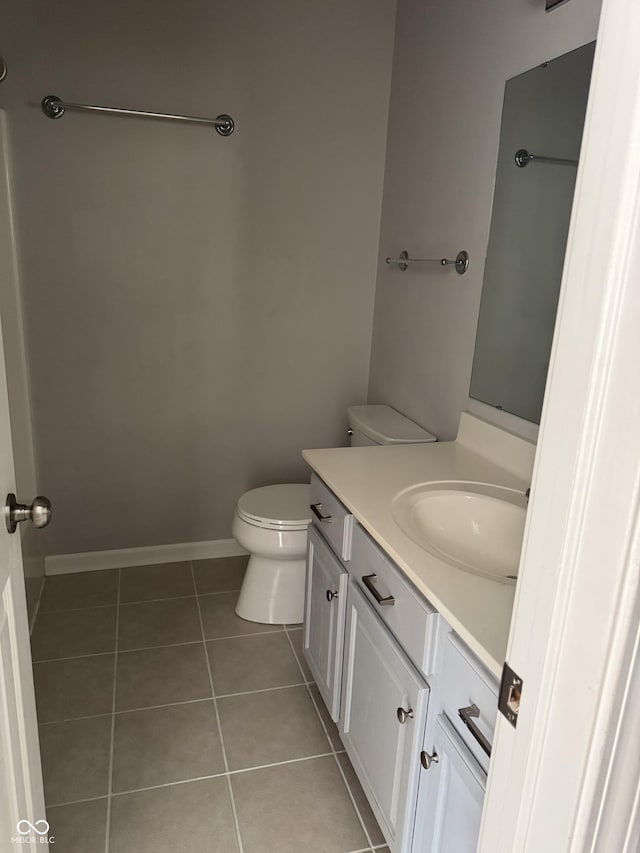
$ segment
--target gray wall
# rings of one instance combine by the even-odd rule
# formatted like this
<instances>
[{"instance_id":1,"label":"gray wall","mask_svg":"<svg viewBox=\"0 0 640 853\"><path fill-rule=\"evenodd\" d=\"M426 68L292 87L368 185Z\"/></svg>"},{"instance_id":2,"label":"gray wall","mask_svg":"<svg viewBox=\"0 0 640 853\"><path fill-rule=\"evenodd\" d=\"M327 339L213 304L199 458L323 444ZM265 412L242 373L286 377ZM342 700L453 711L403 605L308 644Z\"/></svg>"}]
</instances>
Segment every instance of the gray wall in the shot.
<instances>
[{"instance_id":1,"label":"gray wall","mask_svg":"<svg viewBox=\"0 0 640 853\"><path fill-rule=\"evenodd\" d=\"M388 402L446 440L456 437L459 416L467 401L490 218L505 80L542 62L595 39L600 0L575 0L546 15L543 0L494 0L490 3L467 0L399 0L379 260L369 394L371 402ZM470 252L471 266L464 278L437 266L411 268L403 273L384 264L384 257L406 249L416 257L454 256L462 248Z\"/></svg>"},{"instance_id":2,"label":"gray wall","mask_svg":"<svg viewBox=\"0 0 640 853\"><path fill-rule=\"evenodd\" d=\"M236 496L255 485L308 478L300 449L344 443L344 407L366 399L395 14L395 0L295 0L158 3L145 0L127 4L3 0L0 21L9 75L0 92L0 103L7 107L15 155L15 179L40 489L55 501L55 518L47 534L47 553L65 553L227 537ZM228 111L236 120L236 134L225 140L209 129L69 113L57 122L42 117L38 102L48 93L81 102L210 115Z\"/></svg>"}]
</instances>

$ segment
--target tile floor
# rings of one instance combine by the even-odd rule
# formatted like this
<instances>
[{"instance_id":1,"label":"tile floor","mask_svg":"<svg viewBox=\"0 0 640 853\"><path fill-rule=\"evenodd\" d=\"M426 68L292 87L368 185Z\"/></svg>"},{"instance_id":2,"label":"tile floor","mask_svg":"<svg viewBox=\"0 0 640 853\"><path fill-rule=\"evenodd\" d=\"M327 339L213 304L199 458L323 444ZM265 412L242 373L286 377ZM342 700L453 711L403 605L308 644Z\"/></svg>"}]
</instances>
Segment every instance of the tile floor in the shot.
<instances>
[{"instance_id":1,"label":"tile floor","mask_svg":"<svg viewBox=\"0 0 640 853\"><path fill-rule=\"evenodd\" d=\"M344 853L388 850L302 655L302 629L297 626L271 626L245 622L235 615L234 608L247 558L227 558L52 577L46 580L32 639L32 644L47 811L57 853L196 853Z\"/></svg>"}]
</instances>

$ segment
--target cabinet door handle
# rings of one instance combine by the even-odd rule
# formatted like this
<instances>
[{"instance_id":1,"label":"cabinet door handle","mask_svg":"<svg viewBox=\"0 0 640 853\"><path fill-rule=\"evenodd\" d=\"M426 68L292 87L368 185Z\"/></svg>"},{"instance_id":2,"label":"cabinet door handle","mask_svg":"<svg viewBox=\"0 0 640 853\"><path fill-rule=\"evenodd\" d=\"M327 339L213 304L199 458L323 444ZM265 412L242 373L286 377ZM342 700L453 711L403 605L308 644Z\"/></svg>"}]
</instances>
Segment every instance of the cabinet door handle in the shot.
<instances>
[{"instance_id":1,"label":"cabinet door handle","mask_svg":"<svg viewBox=\"0 0 640 853\"><path fill-rule=\"evenodd\" d=\"M406 710L401 707L397 707L397 718L400 724L405 724L408 718L414 719L414 713L413 709Z\"/></svg>"},{"instance_id":2,"label":"cabinet door handle","mask_svg":"<svg viewBox=\"0 0 640 853\"><path fill-rule=\"evenodd\" d=\"M422 767L426 770L428 770L432 764L436 764L439 763L439 756L435 750L430 754L423 750L420 754L420 760Z\"/></svg>"},{"instance_id":3,"label":"cabinet door handle","mask_svg":"<svg viewBox=\"0 0 640 853\"><path fill-rule=\"evenodd\" d=\"M491 757L491 745L487 739L474 722L472 718L479 718L480 714L480 710L474 703L469 706L458 709L458 714L465 725L469 730L471 734L481 747L487 756Z\"/></svg>"},{"instance_id":4,"label":"cabinet door handle","mask_svg":"<svg viewBox=\"0 0 640 853\"><path fill-rule=\"evenodd\" d=\"M332 591L331 589L327 589L326 593L326 597L329 602L332 602L333 599L337 599L338 597L338 591Z\"/></svg>"},{"instance_id":5,"label":"cabinet door handle","mask_svg":"<svg viewBox=\"0 0 640 853\"><path fill-rule=\"evenodd\" d=\"M329 523L333 521L332 515L326 515L326 516L321 513L322 504L323 503L319 502L314 504L310 504L310 508L316 517L322 522Z\"/></svg>"},{"instance_id":6,"label":"cabinet door handle","mask_svg":"<svg viewBox=\"0 0 640 853\"><path fill-rule=\"evenodd\" d=\"M374 582L377 580L377 576L374 572L373 574L362 576L362 581L366 588L370 591L377 603L381 606L391 606L395 604L395 599L393 595L383 596L382 597Z\"/></svg>"}]
</instances>

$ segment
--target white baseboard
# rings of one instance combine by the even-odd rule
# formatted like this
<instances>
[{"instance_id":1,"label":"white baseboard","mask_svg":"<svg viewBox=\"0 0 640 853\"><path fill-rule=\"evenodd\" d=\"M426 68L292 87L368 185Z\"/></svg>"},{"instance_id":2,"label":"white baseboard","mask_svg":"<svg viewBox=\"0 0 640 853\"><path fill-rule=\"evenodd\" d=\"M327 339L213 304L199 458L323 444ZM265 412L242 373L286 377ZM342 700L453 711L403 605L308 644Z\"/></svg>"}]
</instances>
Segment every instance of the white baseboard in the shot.
<instances>
[{"instance_id":1,"label":"white baseboard","mask_svg":"<svg viewBox=\"0 0 640 853\"><path fill-rule=\"evenodd\" d=\"M49 576L143 565L148 565L242 555L248 553L233 539L222 539L218 540L171 544L165 545L58 555L45 556L45 575Z\"/></svg>"}]
</instances>

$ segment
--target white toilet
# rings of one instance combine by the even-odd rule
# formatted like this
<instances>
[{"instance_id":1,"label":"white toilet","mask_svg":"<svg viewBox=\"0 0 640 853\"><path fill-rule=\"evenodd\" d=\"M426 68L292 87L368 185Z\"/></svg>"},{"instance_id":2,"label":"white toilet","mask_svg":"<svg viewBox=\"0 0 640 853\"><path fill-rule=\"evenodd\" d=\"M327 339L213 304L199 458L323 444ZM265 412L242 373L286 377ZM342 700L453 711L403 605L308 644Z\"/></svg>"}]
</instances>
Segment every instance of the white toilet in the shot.
<instances>
[{"instance_id":1,"label":"white toilet","mask_svg":"<svg viewBox=\"0 0 640 853\"><path fill-rule=\"evenodd\" d=\"M242 618L250 621L272 624L295 624L303 622L307 528L310 521L310 490L308 484L285 484L261 487L245 493L239 498L234 515L232 533L237 542L249 552L250 558L235 612ZM348 408L349 427L348 432L353 447L368 445L422 443L437 441L436 437L387 405L359 405Z\"/></svg>"}]
</instances>

